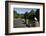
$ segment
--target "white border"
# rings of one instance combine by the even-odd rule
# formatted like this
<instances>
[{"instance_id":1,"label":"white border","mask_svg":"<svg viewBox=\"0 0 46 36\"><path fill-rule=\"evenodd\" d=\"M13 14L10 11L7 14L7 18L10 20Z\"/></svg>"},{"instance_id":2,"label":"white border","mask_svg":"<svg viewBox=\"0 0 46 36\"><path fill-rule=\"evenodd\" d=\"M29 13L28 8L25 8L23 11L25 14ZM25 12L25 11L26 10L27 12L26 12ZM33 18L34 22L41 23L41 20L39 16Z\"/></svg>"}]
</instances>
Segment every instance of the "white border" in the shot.
<instances>
[{"instance_id":1,"label":"white border","mask_svg":"<svg viewBox=\"0 0 46 36\"><path fill-rule=\"evenodd\" d=\"M9 20L10 18L9 25L9 33L13 33L17 32L15 33L20 32L30 32L39 31L43 31L43 6L42 5L34 4L36 5L32 4L22 4L20 3L21 4L17 3L12 4L14 3L9 3ZM40 27L36 27L26 28L13 28L13 9L14 7L21 8L39 8L40 10Z\"/></svg>"}]
</instances>

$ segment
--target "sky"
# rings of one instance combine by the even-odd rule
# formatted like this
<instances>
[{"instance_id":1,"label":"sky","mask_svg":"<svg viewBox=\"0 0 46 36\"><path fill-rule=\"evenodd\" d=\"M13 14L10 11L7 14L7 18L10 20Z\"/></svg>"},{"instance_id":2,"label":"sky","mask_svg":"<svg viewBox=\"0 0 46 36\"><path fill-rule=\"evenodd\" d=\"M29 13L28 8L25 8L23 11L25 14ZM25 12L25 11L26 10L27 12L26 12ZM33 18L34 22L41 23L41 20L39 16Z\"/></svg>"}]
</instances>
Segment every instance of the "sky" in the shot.
<instances>
[{"instance_id":1,"label":"sky","mask_svg":"<svg viewBox=\"0 0 46 36\"><path fill-rule=\"evenodd\" d=\"M33 9L31 8L14 8L15 11L17 11L17 13L21 14L22 13L29 12Z\"/></svg>"}]
</instances>

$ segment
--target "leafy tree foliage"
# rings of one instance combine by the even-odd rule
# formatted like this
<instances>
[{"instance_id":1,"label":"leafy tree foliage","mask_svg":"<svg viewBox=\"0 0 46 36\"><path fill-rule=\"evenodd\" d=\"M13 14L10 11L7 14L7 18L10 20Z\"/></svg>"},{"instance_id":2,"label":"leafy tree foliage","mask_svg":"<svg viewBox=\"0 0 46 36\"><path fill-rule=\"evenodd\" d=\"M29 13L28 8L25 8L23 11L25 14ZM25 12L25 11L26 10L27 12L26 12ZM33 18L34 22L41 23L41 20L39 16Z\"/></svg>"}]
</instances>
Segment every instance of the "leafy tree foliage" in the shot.
<instances>
[{"instance_id":1,"label":"leafy tree foliage","mask_svg":"<svg viewBox=\"0 0 46 36\"><path fill-rule=\"evenodd\" d=\"M27 12L24 14L25 18L24 16L25 20L25 24L27 19L28 19L30 24L33 20L34 22L34 10L32 9L29 13Z\"/></svg>"},{"instance_id":2,"label":"leafy tree foliage","mask_svg":"<svg viewBox=\"0 0 46 36\"><path fill-rule=\"evenodd\" d=\"M37 9L35 13L37 15L35 15L39 22L39 9Z\"/></svg>"},{"instance_id":3,"label":"leafy tree foliage","mask_svg":"<svg viewBox=\"0 0 46 36\"><path fill-rule=\"evenodd\" d=\"M20 14L16 13L18 12L14 10L14 18L18 18L19 16L18 15Z\"/></svg>"}]
</instances>

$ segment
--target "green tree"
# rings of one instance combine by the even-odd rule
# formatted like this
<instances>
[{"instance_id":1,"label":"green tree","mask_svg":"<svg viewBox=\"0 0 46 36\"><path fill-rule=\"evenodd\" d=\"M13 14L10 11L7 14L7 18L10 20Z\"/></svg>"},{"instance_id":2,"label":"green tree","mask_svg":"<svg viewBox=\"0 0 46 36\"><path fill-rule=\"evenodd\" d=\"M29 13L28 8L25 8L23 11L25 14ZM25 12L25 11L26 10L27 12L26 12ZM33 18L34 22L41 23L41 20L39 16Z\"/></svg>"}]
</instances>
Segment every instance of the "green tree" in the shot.
<instances>
[{"instance_id":1,"label":"green tree","mask_svg":"<svg viewBox=\"0 0 46 36\"><path fill-rule=\"evenodd\" d=\"M33 22L34 18L34 14L35 16L34 11L33 9L29 12L29 16L28 14L29 18L28 16L29 20L31 19Z\"/></svg>"},{"instance_id":2,"label":"green tree","mask_svg":"<svg viewBox=\"0 0 46 36\"><path fill-rule=\"evenodd\" d=\"M28 16L28 12L25 12L24 16L25 20L26 25L28 23L26 23Z\"/></svg>"},{"instance_id":3,"label":"green tree","mask_svg":"<svg viewBox=\"0 0 46 36\"><path fill-rule=\"evenodd\" d=\"M34 21L34 10L32 9L29 14L28 20L29 18L29 23L33 23L31 22Z\"/></svg>"},{"instance_id":4,"label":"green tree","mask_svg":"<svg viewBox=\"0 0 46 36\"><path fill-rule=\"evenodd\" d=\"M37 9L35 13L35 15L39 22L39 9Z\"/></svg>"},{"instance_id":5,"label":"green tree","mask_svg":"<svg viewBox=\"0 0 46 36\"><path fill-rule=\"evenodd\" d=\"M17 12L15 10L13 11L14 13L14 19Z\"/></svg>"},{"instance_id":6,"label":"green tree","mask_svg":"<svg viewBox=\"0 0 46 36\"><path fill-rule=\"evenodd\" d=\"M18 15L17 11L14 10L13 13L14 11L14 18L18 18L19 13Z\"/></svg>"}]
</instances>

